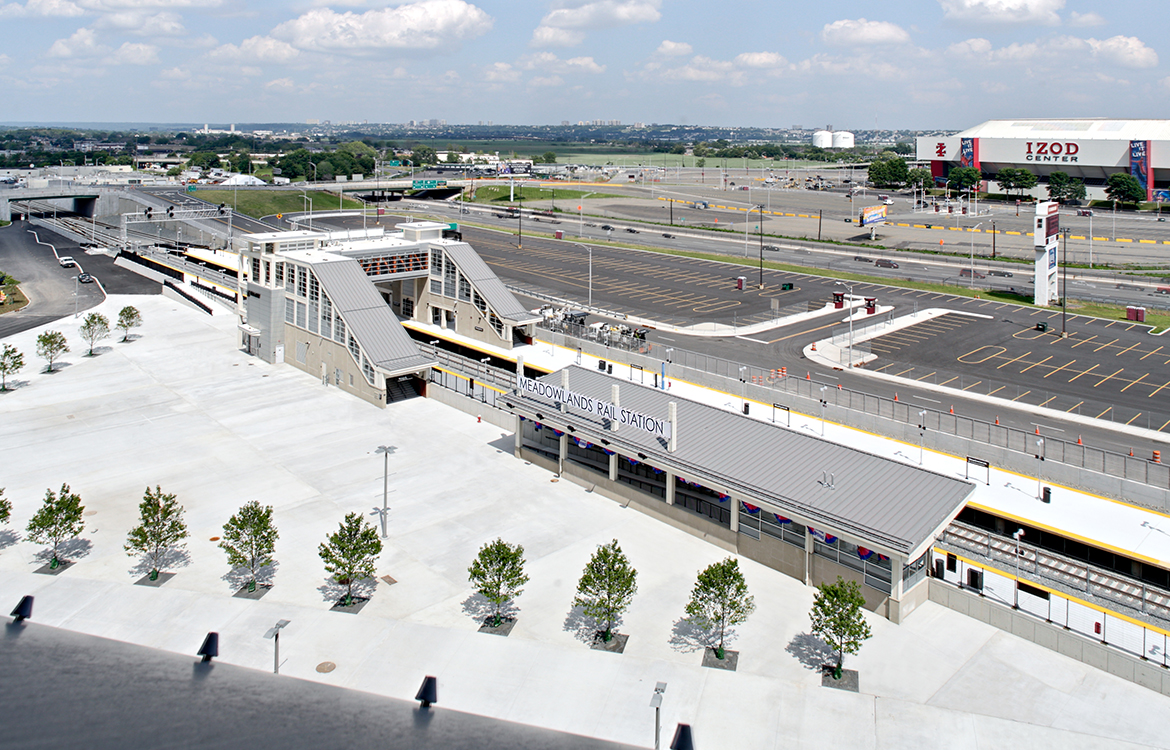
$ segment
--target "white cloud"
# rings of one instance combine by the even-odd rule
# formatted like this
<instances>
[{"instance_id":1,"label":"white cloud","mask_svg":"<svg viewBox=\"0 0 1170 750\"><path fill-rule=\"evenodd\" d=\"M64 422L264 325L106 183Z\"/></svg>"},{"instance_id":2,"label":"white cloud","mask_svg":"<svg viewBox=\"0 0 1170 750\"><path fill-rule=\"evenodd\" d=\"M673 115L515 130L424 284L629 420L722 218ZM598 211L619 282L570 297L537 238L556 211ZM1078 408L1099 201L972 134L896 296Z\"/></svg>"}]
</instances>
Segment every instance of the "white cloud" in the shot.
<instances>
[{"instance_id":1,"label":"white cloud","mask_svg":"<svg viewBox=\"0 0 1170 750\"><path fill-rule=\"evenodd\" d=\"M555 9L544 16L534 33L530 45L535 47L558 46L574 46L584 41L584 31L616 28L637 23L657 22L661 17L659 0L598 0L571 7Z\"/></svg>"},{"instance_id":2,"label":"white cloud","mask_svg":"<svg viewBox=\"0 0 1170 750\"><path fill-rule=\"evenodd\" d=\"M112 63L117 64L141 65L158 64L157 54L159 50L157 46L146 44L125 42L119 49L115 51L112 57Z\"/></svg>"},{"instance_id":3,"label":"white cloud","mask_svg":"<svg viewBox=\"0 0 1170 750\"><path fill-rule=\"evenodd\" d=\"M292 79L287 77L276 79L267 82L265 86L267 89L280 92L291 92L295 89L295 85Z\"/></svg>"},{"instance_id":4,"label":"white cloud","mask_svg":"<svg viewBox=\"0 0 1170 750\"><path fill-rule=\"evenodd\" d=\"M495 82L516 82L522 74L509 63L501 62L497 62L488 67L483 74L483 78L488 81Z\"/></svg>"},{"instance_id":5,"label":"white cloud","mask_svg":"<svg viewBox=\"0 0 1170 750\"><path fill-rule=\"evenodd\" d=\"M0 17L45 17L52 18L73 17L81 15L85 12L76 4L68 0L28 0L23 6L18 3L11 3L0 6Z\"/></svg>"},{"instance_id":6,"label":"white cloud","mask_svg":"<svg viewBox=\"0 0 1170 750\"><path fill-rule=\"evenodd\" d=\"M1158 54L1137 38L1118 35L1105 40L1085 39L1069 36L1058 36L1027 43L1015 43L995 50L987 39L977 38L954 44L947 48L946 52L949 56L981 61L986 64L1003 63L1026 63L1054 68L1075 67L1086 59L1094 59L1129 68L1150 68L1158 65Z\"/></svg>"},{"instance_id":7,"label":"white cloud","mask_svg":"<svg viewBox=\"0 0 1170 750\"><path fill-rule=\"evenodd\" d=\"M1080 13L1072 11L1068 23L1072 27L1092 27L1104 25L1106 22L1104 18L1095 12Z\"/></svg>"},{"instance_id":8,"label":"white cloud","mask_svg":"<svg viewBox=\"0 0 1170 750\"><path fill-rule=\"evenodd\" d=\"M48 57L69 58L89 57L108 52L109 48L98 44L95 32L91 29L83 27L79 29L67 39L59 39L52 44L47 53Z\"/></svg>"},{"instance_id":9,"label":"white cloud","mask_svg":"<svg viewBox=\"0 0 1170 750\"><path fill-rule=\"evenodd\" d=\"M154 9L173 10L179 8L212 8L221 6L225 0L76 0L78 5L87 10L98 12L107 12L123 10L135 10Z\"/></svg>"},{"instance_id":10,"label":"white cloud","mask_svg":"<svg viewBox=\"0 0 1170 750\"><path fill-rule=\"evenodd\" d=\"M0 68L5 67L11 63L11 59L7 54L0 53Z\"/></svg>"},{"instance_id":11,"label":"white cloud","mask_svg":"<svg viewBox=\"0 0 1170 750\"><path fill-rule=\"evenodd\" d=\"M690 44L683 42L673 42L665 39L659 46L656 51L658 55L671 57L678 56L684 56L692 54L693 49Z\"/></svg>"},{"instance_id":12,"label":"white cloud","mask_svg":"<svg viewBox=\"0 0 1170 750\"><path fill-rule=\"evenodd\" d=\"M306 50L352 52L371 52L385 48L408 49L434 49L454 41L480 36L492 28L492 18L481 9L462 0L420 0L416 2L359 14L351 12L337 13L327 8L312 10L293 20L280 24L273 30L272 35L285 40L295 47Z\"/></svg>"},{"instance_id":13,"label":"white cloud","mask_svg":"<svg viewBox=\"0 0 1170 750\"><path fill-rule=\"evenodd\" d=\"M742 53L734 59L735 64L741 67L770 69L786 67L789 63L784 57L777 53L771 52L753 52L751 53Z\"/></svg>"},{"instance_id":14,"label":"white cloud","mask_svg":"<svg viewBox=\"0 0 1170 750\"><path fill-rule=\"evenodd\" d=\"M93 27L98 28L109 28L144 36L179 36L185 34L186 30L178 14L164 12L156 13L146 13L135 11L124 11L104 15L95 20Z\"/></svg>"},{"instance_id":15,"label":"white cloud","mask_svg":"<svg viewBox=\"0 0 1170 750\"><path fill-rule=\"evenodd\" d=\"M529 82L529 86L534 87L554 87L561 86L565 83L560 77L553 75L555 76L541 77L534 77Z\"/></svg>"},{"instance_id":16,"label":"white cloud","mask_svg":"<svg viewBox=\"0 0 1170 750\"><path fill-rule=\"evenodd\" d=\"M893 23L882 21L870 21L864 18L853 20L840 20L824 25L821 35L825 44L844 46L898 44L910 42L910 36L905 30Z\"/></svg>"},{"instance_id":17,"label":"white cloud","mask_svg":"<svg viewBox=\"0 0 1170 750\"><path fill-rule=\"evenodd\" d=\"M190 71L184 68L177 67L173 68L165 69L159 73L159 78L167 80L181 81L190 79L191 75Z\"/></svg>"},{"instance_id":18,"label":"white cloud","mask_svg":"<svg viewBox=\"0 0 1170 750\"><path fill-rule=\"evenodd\" d=\"M225 44L212 51L211 56L245 60L251 62L269 62L282 63L290 61L299 55L299 51L286 42L263 36L255 36L242 41L239 45Z\"/></svg>"},{"instance_id":19,"label":"white cloud","mask_svg":"<svg viewBox=\"0 0 1170 750\"><path fill-rule=\"evenodd\" d=\"M525 57L517 62L517 66L526 70L538 70L545 73L558 74L563 74L579 72L594 73L603 73L606 66L598 64L592 57L578 57L562 60L552 53L544 52Z\"/></svg>"},{"instance_id":20,"label":"white cloud","mask_svg":"<svg viewBox=\"0 0 1170 750\"><path fill-rule=\"evenodd\" d=\"M953 20L993 24L1031 24L1058 25L1061 17L1056 13L1064 7L1065 0L939 0L946 18Z\"/></svg>"}]
</instances>

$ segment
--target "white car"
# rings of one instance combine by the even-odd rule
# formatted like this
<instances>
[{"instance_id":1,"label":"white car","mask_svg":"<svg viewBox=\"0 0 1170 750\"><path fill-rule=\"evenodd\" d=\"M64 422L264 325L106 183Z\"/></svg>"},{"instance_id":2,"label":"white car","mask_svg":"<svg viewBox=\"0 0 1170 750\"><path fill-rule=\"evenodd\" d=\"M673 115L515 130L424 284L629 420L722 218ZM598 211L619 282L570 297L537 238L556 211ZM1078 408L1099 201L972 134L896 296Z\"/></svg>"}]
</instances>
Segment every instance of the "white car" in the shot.
<instances>
[{"instance_id":1,"label":"white car","mask_svg":"<svg viewBox=\"0 0 1170 750\"><path fill-rule=\"evenodd\" d=\"M77 264L73 257L69 256L61 256L58 260L61 267L68 268L74 267Z\"/></svg>"}]
</instances>

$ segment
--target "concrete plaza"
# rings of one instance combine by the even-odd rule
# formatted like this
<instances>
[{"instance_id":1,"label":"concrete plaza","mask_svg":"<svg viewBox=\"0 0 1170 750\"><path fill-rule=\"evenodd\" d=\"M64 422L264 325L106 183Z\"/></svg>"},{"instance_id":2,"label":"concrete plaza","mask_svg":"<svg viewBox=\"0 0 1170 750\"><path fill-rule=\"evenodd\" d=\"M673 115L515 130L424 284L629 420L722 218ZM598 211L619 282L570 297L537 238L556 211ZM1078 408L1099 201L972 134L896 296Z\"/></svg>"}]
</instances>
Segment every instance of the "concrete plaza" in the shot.
<instances>
[{"instance_id":1,"label":"concrete plaza","mask_svg":"<svg viewBox=\"0 0 1170 750\"><path fill-rule=\"evenodd\" d=\"M222 662L270 671L273 645L261 635L279 619L291 620L281 639L282 674L396 698L412 699L424 674L439 676L441 707L635 745L652 746L654 714L648 703L657 680L669 683L661 714L667 739L677 721L691 723L698 748L789 748L837 743L856 748L993 748L1011 744L1071 748L1170 747L1162 727L1170 712L1170 701L1155 693L928 602L900 626L870 615L874 636L846 666L860 671L860 694L822 688L816 665L830 657L807 633L813 590L767 567L740 559L758 608L729 645L740 652L738 672L702 668L702 647L681 618L697 571L727 554L710 544L513 458L511 435L434 401L415 399L379 410L289 366L272 366L237 351L234 317L199 314L164 297L112 297L96 309L112 319L126 303L139 307L145 321L131 342L108 339L88 358L72 317L47 326L65 333L73 349L55 374L45 374L34 354L36 329L7 338L27 356L15 391L0 395L0 481L14 507L11 524L0 528L0 604L6 611L24 594L36 595L35 622L192 656L207 631L219 631ZM392 445L389 537L379 561L377 589L359 615L328 611L339 590L327 580L316 547L349 511L369 515L382 499L381 445ZM590 628L570 606L577 579L595 546L617 538L639 573L639 592L619 631L630 636L624 655L593 651L586 645ZM258 602L232 596L240 585L214 541L230 514L250 499L273 505L280 537L273 588ZM468 586L466 569L479 547L498 536L524 545L530 582L517 602L518 621L509 638L476 633L480 603ZM122 548L146 486L178 494L191 534L186 553L167 566L175 576L159 588L135 585L146 570ZM77 562L56 576L33 573L43 564L45 547L24 540L23 530L45 493L65 482L83 497L87 527L67 558ZM316 671L324 661L337 664L330 673Z\"/></svg>"}]
</instances>

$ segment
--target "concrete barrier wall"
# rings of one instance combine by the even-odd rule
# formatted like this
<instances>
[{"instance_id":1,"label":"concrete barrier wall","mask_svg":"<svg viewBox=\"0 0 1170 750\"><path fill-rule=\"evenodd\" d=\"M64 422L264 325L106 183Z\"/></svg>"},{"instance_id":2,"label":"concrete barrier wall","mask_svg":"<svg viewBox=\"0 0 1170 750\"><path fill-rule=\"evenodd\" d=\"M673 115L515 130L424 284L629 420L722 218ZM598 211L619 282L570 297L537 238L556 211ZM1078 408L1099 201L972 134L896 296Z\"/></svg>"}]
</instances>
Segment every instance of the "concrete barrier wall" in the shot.
<instances>
[{"instance_id":1,"label":"concrete barrier wall","mask_svg":"<svg viewBox=\"0 0 1170 750\"><path fill-rule=\"evenodd\" d=\"M752 410L763 408L770 412L769 404L778 403L803 414L820 415L819 398L782 391L671 363L664 366L662 360L592 342L575 339L559 333L541 330L542 339L612 362L614 376L630 378L630 363L642 367L646 384L653 384L654 373L665 372L668 380L673 378L738 396L742 393L750 401ZM1043 481L1145 506L1159 511L1170 512L1170 494L1166 489L1085 469L1080 467L1049 460L1042 464ZM930 429L926 436L926 445L932 449L960 457L971 456L988 461L992 466L1035 477L1037 465L1034 455ZM905 442L916 449L920 440L917 426L870 413L833 406L829 397L830 404L825 413L826 420ZM1059 502L1059 488L1054 493L1054 502ZM803 377L804 373L794 373L789 377ZM785 418L778 413L777 420Z\"/></svg>"},{"instance_id":2,"label":"concrete barrier wall","mask_svg":"<svg viewBox=\"0 0 1170 750\"><path fill-rule=\"evenodd\" d=\"M980 596L933 578L929 582L929 599L939 604L1114 675L1161 693L1170 697L1170 670L1147 662L1076 633Z\"/></svg>"}]
</instances>

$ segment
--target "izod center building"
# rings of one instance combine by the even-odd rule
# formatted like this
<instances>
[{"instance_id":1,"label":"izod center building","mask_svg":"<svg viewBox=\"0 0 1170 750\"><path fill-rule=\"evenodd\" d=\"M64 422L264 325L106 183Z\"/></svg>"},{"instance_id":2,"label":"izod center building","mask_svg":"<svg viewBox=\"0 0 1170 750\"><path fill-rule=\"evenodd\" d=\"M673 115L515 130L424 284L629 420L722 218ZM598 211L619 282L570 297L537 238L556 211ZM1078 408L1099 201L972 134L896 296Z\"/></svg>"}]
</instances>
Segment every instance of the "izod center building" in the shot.
<instances>
[{"instance_id":1,"label":"izod center building","mask_svg":"<svg viewBox=\"0 0 1170 750\"><path fill-rule=\"evenodd\" d=\"M1112 173L1132 174L1146 190L1148 201L1163 200L1170 202L1170 120L1068 119L1054 120L991 120L949 137L918 137L916 143L916 159L928 163L933 177L941 184L953 169L964 166L979 169L986 178L985 191L1003 192L995 180L998 172L1004 168L1025 169L1038 177L1039 183L1030 193L1037 198L1047 197L1048 175L1061 171L1084 182L1089 200L1105 200L1105 183Z\"/></svg>"}]
</instances>

